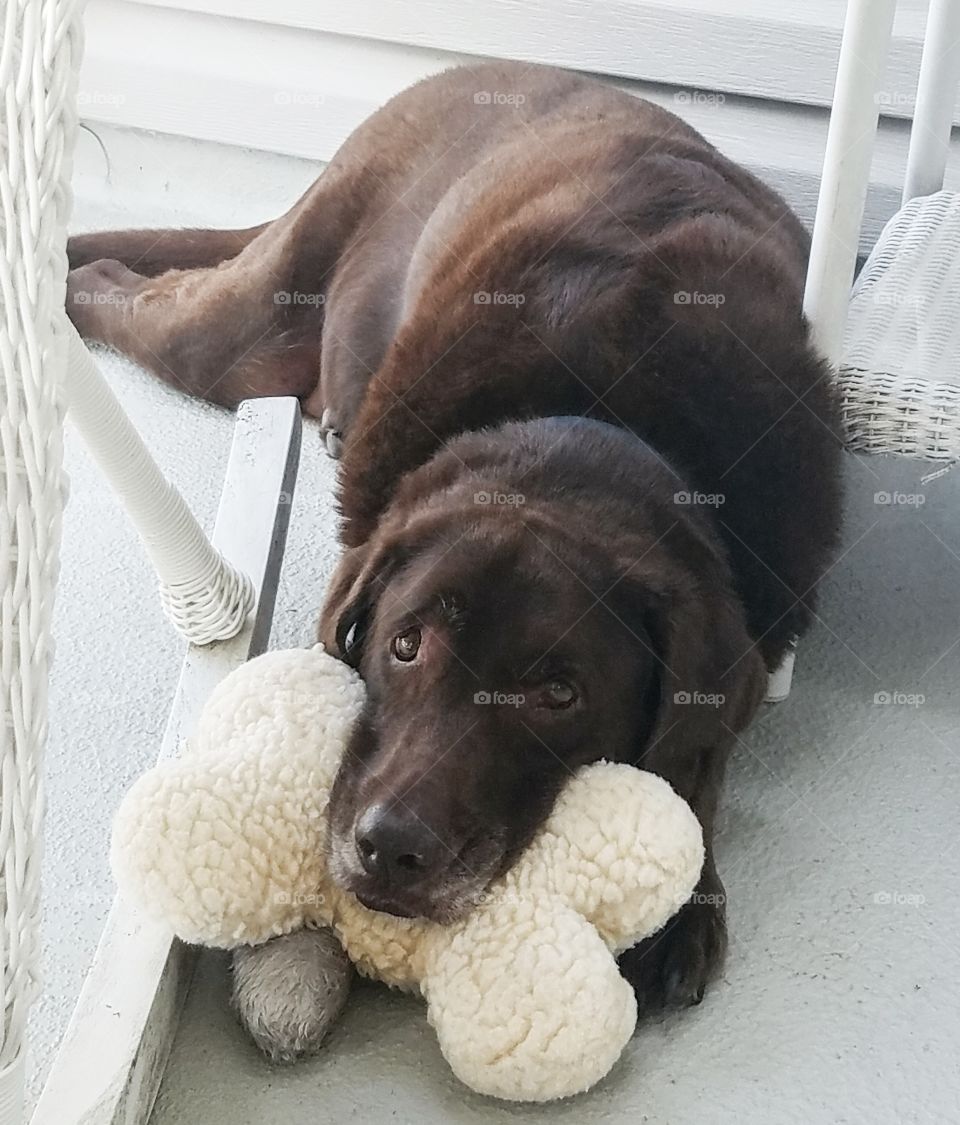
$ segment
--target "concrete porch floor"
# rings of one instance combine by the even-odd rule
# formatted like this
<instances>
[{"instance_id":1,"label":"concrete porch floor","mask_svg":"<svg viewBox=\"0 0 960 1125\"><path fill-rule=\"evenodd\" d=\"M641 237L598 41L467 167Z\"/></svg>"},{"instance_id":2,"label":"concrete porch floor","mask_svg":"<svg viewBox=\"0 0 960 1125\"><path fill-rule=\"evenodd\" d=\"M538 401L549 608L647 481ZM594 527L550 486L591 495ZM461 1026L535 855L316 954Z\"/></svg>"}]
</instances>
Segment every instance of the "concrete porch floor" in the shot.
<instances>
[{"instance_id":1,"label":"concrete porch floor","mask_svg":"<svg viewBox=\"0 0 960 1125\"><path fill-rule=\"evenodd\" d=\"M699 1009L645 1021L615 1071L592 1093L562 1106L512 1107L471 1095L449 1075L419 1001L363 983L320 1057L288 1069L271 1068L245 1040L228 1008L225 960L217 954L203 958L152 1120L153 1125L313 1125L317 1121L481 1123L559 1121L804 1125L960 1122L960 990L955 969L960 941L956 757L960 742L960 471L923 486L924 464L850 458L847 466L849 514L841 554L825 584L820 620L801 649L794 692L786 703L764 710L735 753L725 799L719 858L730 901L731 950L725 972ZM152 576L132 533L76 441L68 450L73 483L59 599L47 837L46 996L35 1017L36 1087L75 999L112 894L106 857L110 818L122 793L155 754L181 652L159 612ZM76 229L128 225L241 225L280 213L317 172L305 162L99 128L112 163L110 183L94 138L84 137L78 162ZM119 358L108 363L115 385L160 461L210 525L233 423L229 416L168 391ZM271 645L278 647L307 641L333 558L332 470L309 423ZM923 498L916 502L878 503L878 495Z\"/></svg>"}]
</instances>

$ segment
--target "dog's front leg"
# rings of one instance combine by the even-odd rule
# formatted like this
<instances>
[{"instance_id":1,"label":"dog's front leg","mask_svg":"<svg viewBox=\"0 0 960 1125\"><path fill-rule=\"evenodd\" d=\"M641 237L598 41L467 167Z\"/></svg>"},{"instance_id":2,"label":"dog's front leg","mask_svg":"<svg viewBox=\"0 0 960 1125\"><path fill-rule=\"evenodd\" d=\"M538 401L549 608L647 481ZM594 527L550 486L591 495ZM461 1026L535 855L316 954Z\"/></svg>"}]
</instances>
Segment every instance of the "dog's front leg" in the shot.
<instances>
[{"instance_id":1,"label":"dog's front leg","mask_svg":"<svg viewBox=\"0 0 960 1125\"><path fill-rule=\"evenodd\" d=\"M701 1002L707 986L722 967L727 945L726 895L714 863L713 848L714 821L725 767L726 748L715 747L708 751L658 756L656 750L638 764L664 777L688 803L700 822L703 832L705 856L701 877L690 899L663 929L625 952L619 960L621 971L634 988L641 1011L666 1007L683 1007Z\"/></svg>"},{"instance_id":2,"label":"dog's front leg","mask_svg":"<svg viewBox=\"0 0 960 1125\"><path fill-rule=\"evenodd\" d=\"M722 966L727 944L725 892L714 865L712 851L708 849L702 876L691 898L663 929L622 954L619 960L621 972L634 988L641 1012L666 1007L684 1007L700 1003L707 986Z\"/></svg>"}]
</instances>

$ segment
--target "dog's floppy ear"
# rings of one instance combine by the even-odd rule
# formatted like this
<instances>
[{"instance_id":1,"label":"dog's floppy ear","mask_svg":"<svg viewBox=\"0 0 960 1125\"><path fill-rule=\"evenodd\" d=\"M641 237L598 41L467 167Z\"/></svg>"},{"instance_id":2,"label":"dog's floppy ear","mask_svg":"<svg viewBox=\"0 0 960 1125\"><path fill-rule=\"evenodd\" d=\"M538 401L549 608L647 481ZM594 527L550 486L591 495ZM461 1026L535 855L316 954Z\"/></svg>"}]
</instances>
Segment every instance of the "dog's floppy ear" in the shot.
<instances>
[{"instance_id":1,"label":"dog's floppy ear","mask_svg":"<svg viewBox=\"0 0 960 1125\"><path fill-rule=\"evenodd\" d=\"M362 545L345 551L331 581L319 622L319 638L328 652L354 667L359 665L370 617L387 578L399 565L401 554L398 542L387 534L379 533Z\"/></svg>"},{"instance_id":2,"label":"dog's floppy ear","mask_svg":"<svg viewBox=\"0 0 960 1125\"><path fill-rule=\"evenodd\" d=\"M648 618L648 628L662 661L659 709L652 738L673 742L675 738L687 745L702 747L731 741L746 726L766 692L767 672L757 648L746 629L740 604L726 590L700 589L658 599Z\"/></svg>"},{"instance_id":3,"label":"dog's floppy ear","mask_svg":"<svg viewBox=\"0 0 960 1125\"><path fill-rule=\"evenodd\" d=\"M619 589L620 603L652 642L658 680L655 696L656 713L642 758L637 764L657 772L657 761L685 753L695 755L707 748L729 746L745 726L764 697L768 673L756 645L746 629L742 608L731 587L728 570L722 558L701 553L691 573L646 562L630 567Z\"/></svg>"}]
</instances>

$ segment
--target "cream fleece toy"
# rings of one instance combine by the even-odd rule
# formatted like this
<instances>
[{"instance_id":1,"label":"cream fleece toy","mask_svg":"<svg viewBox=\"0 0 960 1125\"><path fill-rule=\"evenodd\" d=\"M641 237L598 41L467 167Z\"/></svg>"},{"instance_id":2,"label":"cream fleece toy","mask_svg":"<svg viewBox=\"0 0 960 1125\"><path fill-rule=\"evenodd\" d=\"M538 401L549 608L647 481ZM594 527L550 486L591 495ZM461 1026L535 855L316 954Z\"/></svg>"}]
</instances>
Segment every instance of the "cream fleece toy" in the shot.
<instances>
[{"instance_id":1,"label":"cream fleece toy","mask_svg":"<svg viewBox=\"0 0 960 1125\"><path fill-rule=\"evenodd\" d=\"M689 897L697 881L703 856L700 826L689 808L662 779L624 764L599 763L582 768L564 788L546 824L510 871L492 884L466 919L447 926L370 911L330 880L324 860L328 793L364 696L358 674L317 647L267 653L235 671L215 689L181 758L161 763L137 781L120 806L113 830L112 862L121 893L191 943L226 948L255 945L306 926L331 926L359 972L403 989L420 989L445 1057L462 1082L481 1093L518 1101L545 1101L585 1091L609 1071L632 1034L637 1016L633 990L619 973L614 955L661 928Z\"/></svg>"}]
</instances>

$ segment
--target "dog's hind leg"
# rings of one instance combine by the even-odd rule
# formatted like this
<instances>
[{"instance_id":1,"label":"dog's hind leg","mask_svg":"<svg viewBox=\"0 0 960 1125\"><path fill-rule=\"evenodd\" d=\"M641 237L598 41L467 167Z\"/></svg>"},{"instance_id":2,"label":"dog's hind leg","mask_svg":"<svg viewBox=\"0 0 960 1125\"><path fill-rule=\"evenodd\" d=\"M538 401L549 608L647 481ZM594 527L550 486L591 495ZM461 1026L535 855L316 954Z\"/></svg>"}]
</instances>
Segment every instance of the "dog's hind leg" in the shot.
<instances>
[{"instance_id":1,"label":"dog's hind leg","mask_svg":"<svg viewBox=\"0 0 960 1125\"><path fill-rule=\"evenodd\" d=\"M83 236L73 241L72 252L77 265L68 277L67 311L83 336L123 351L177 388L229 407L250 396L293 395L307 403L318 382L320 336L327 279L356 222L357 203L348 177L324 175L288 213L267 225L244 232L189 231L109 233ZM107 250L123 257L84 259Z\"/></svg>"},{"instance_id":2,"label":"dog's hind leg","mask_svg":"<svg viewBox=\"0 0 960 1125\"><path fill-rule=\"evenodd\" d=\"M278 285L269 269L207 269L165 272L160 278L147 278L131 270L119 261L104 258L73 270L68 276L67 311L83 337L117 348L172 385L191 394L225 406L235 406L245 398L282 394L306 399L316 386L319 371L320 307L290 309L284 302L283 280Z\"/></svg>"},{"instance_id":3,"label":"dog's hind leg","mask_svg":"<svg viewBox=\"0 0 960 1125\"><path fill-rule=\"evenodd\" d=\"M71 270L105 259L117 261L144 277L154 277L173 269L186 270L210 267L235 257L269 225L268 224L241 230L190 229L173 230L134 230L95 232L73 236L68 241L68 262Z\"/></svg>"}]
</instances>

